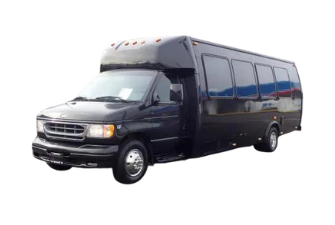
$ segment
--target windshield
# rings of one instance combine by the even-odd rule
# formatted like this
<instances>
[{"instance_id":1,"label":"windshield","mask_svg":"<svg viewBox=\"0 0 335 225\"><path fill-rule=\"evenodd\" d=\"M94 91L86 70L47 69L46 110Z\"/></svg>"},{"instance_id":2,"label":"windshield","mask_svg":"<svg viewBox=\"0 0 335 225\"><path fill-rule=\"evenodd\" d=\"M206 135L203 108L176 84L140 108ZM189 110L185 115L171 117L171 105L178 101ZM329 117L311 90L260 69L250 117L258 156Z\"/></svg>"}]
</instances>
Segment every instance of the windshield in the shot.
<instances>
[{"instance_id":1,"label":"windshield","mask_svg":"<svg viewBox=\"0 0 335 225\"><path fill-rule=\"evenodd\" d=\"M130 101L141 101L146 93L150 85L157 73L157 71L143 70L114 70L100 73L82 90L77 99L96 99L100 100L103 99L116 100L118 99Z\"/></svg>"}]
</instances>

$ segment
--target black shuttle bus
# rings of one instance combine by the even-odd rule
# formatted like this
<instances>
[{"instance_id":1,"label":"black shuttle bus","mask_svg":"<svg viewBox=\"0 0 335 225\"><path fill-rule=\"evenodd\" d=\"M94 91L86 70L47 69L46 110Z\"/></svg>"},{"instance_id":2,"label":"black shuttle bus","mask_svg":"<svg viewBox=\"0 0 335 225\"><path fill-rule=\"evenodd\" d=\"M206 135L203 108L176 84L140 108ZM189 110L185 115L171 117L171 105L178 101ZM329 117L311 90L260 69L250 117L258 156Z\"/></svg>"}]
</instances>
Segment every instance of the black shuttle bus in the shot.
<instances>
[{"instance_id":1,"label":"black shuttle bus","mask_svg":"<svg viewBox=\"0 0 335 225\"><path fill-rule=\"evenodd\" d=\"M37 136L32 145L34 157L46 162L54 170L67 170L73 167L96 168L112 168L115 179L122 183L134 183L140 180L146 172L148 165L198 157L246 146L254 146L258 151L271 152L276 149L279 136L296 130L301 130L302 106L302 93L300 81L295 63L185 36L136 39L114 43L102 54L100 72L80 93L77 97L63 104L43 110L37 116Z\"/></svg>"}]
</instances>

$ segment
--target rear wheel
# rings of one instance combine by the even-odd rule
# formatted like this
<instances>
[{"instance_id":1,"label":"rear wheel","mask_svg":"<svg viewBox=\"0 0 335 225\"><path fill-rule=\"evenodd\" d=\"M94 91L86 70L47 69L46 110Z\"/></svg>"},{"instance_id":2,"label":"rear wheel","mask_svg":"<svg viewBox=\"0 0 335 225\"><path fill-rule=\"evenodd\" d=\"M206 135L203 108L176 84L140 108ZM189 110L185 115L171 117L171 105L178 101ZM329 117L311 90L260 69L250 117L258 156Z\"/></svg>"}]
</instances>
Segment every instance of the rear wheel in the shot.
<instances>
[{"instance_id":1,"label":"rear wheel","mask_svg":"<svg viewBox=\"0 0 335 225\"><path fill-rule=\"evenodd\" d=\"M70 169L72 168L71 166L63 165L55 164L51 163L47 163L49 167L50 167L55 170L61 171L65 171Z\"/></svg>"},{"instance_id":2,"label":"rear wheel","mask_svg":"<svg viewBox=\"0 0 335 225\"><path fill-rule=\"evenodd\" d=\"M256 144L254 146L255 149L260 151L267 152L272 152L276 150L278 143L278 130L274 127L272 127L266 135L262 143Z\"/></svg>"},{"instance_id":3,"label":"rear wheel","mask_svg":"<svg viewBox=\"0 0 335 225\"><path fill-rule=\"evenodd\" d=\"M145 145L141 142L137 140L130 140L121 145L118 156L117 160L113 168L113 174L115 179L119 182L125 184L131 184L139 181L145 174L148 166L147 151Z\"/></svg>"}]
</instances>

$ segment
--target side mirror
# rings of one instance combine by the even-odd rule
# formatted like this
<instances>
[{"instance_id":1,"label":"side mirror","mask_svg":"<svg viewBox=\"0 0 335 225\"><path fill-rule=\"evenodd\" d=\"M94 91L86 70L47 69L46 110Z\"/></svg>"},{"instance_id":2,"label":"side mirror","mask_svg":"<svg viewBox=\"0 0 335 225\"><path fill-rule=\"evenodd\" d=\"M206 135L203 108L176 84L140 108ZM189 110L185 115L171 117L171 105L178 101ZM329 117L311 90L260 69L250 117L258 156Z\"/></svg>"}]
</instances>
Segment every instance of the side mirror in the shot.
<instances>
[{"instance_id":1,"label":"side mirror","mask_svg":"<svg viewBox=\"0 0 335 225\"><path fill-rule=\"evenodd\" d=\"M183 85L181 84L171 84L170 87L170 100L173 101L178 102L183 101Z\"/></svg>"},{"instance_id":2,"label":"side mirror","mask_svg":"<svg viewBox=\"0 0 335 225\"><path fill-rule=\"evenodd\" d=\"M152 104L155 105L157 105L160 101L159 94L158 96L157 92L154 92L153 96L153 100Z\"/></svg>"}]
</instances>

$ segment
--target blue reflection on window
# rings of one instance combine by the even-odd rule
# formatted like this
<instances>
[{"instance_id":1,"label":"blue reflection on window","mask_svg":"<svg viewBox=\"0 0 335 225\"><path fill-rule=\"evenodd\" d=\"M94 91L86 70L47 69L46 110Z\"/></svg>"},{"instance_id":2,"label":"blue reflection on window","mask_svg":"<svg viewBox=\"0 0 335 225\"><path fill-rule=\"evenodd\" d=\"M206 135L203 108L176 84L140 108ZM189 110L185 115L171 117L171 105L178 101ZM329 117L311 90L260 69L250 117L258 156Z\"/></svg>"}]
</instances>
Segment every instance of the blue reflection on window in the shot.
<instances>
[{"instance_id":1,"label":"blue reflection on window","mask_svg":"<svg viewBox=\"0 0 335 225\"><path fill-rule=\"evenodd\" d=\"M260 90L262 98L263 97L275 97L276 95L276 88L273 73L271 67L266 65L256 65L256 69L258 77Z\"/></svg>"},{"instance_id":2,"label":"blue reflection on window","mask_svg":"<svg viewBox=\"0 0 335 225\"><path fill-rule=\"evenodd\" d=\"M254 98L258 96L258 90L257 90L253 67L251 63L249 62L242 61L236 60L232 60L234 72L235 77L236 85L237 96L240 97L250 98Z\"/></svg>"},{"instance_id":3,"label":"blue reflection on window","mask_svg":"<svg viewBox=\"0 0 335 225\"><path fill-rule=\"evenodd\" d=\"M287 70L283 68L276 67L274 68L277 81L277 83L278 93L279 97L290 97L291 95L291 87Z\"/></svg>"},{"instance_id":4,"label":"blue reflection on window","mask_svg":"<svg viewBox=\"0 0 335 225\"><path fill-rule=\"evenodd\" d=\"M204 67L205 69L209 96L216 97L232 97L234 93L233 91L232 84L232 80L229 62L228 61L227 59L218 57L204 55L206 56L203 57L204 61Z\"/></svg>"}]
</instances>

